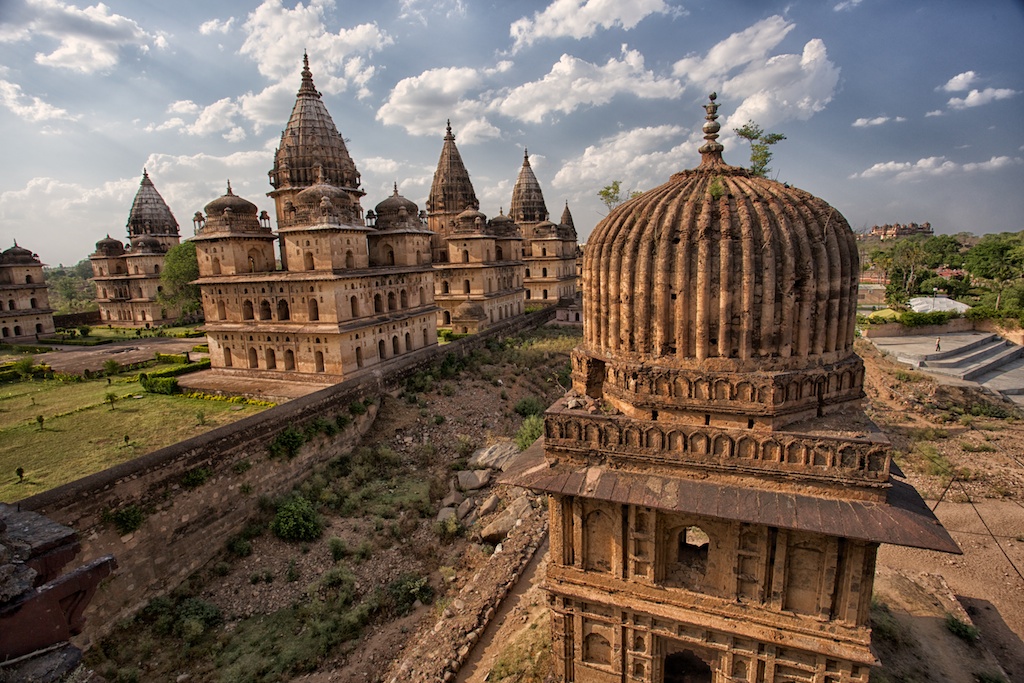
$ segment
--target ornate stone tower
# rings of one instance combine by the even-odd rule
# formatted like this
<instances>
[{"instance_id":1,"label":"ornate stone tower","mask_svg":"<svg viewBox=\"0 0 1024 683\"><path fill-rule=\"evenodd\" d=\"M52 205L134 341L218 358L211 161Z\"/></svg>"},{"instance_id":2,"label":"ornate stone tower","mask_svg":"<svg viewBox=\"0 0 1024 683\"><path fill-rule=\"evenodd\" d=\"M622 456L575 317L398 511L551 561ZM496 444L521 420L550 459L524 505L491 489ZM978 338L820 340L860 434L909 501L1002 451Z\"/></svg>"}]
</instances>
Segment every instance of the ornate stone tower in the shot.
<instances>
[{"instance_id":1,"label":"ornate stone tower","mask_svg":"<svg viewBox=\"0 0 1024 683\"><path fill-rule=\"evenodd\" d=\"M359 174L312 80L308 59L304 55L301 86L270 175L278 222L278 237L273 234L266 211L257 217L257 206L229 192L196 215L200 280L212 366L220 373L319 383L336 383L373 366L436 344L436 307L433 300L434 280L430 260L430 236L415 204L395 193L364 218L360 205ZM276 267L273 245L279 238L281 269Z\"/></svg>"},{"instance_id":2,"label":"ornate stone tower","mask_svg":"<svg viewBox=\"0 0 1024 683\"><path fill-rule=\"evenodd\" d=\"M40 335L51 334L55 331L42 264L38 256L15 242L13 246L0 253L0 335L0 341L8 343L33 339Z\"/></svg>"},{"instance_id":3,"label":"ornate stone tower","mask_svg":"<svg viewBox=\"0 0 1024 683\"><path fill-rule=\"evenodd\" d=\"M864 365L852 350L859 261L850 227L838 211L806 192L751 175L722 161L714 94L710 98L700 167L673 175L668 182L614 209L594 230L584 256L584 339L573 355L573 390L546 412L544 446L526 452L508 478L550 496L550 561L546 584L552 607L556 670L560 681L655 683L687 681L866 683L872 662L868 616L878 544L889 543L958 553L959 549L891 462L888 442L862 412Z\"/></svg>"},{"instance_id":4,"label":"ornate stone tower","mask_svg":"<svg viewBox=\"0 0 1024 683\"><path fill-rule=\"evenodd\" d=\"M576 235L570 213L568 217L569 223L557 225L551 222L540 185L529 162L528 152L524 149L524 159L513 192L510 207L510 216L521 228L524 240L523 245L526 268L525 282L527 299L545 304L554 304L560 299L573 299L576 291L575 282ZM568 205L562 215L568 214Z\"/></svg>"},{"instance_id":5,"label":"ornate stone tower","mask_svg":"<svg viewBox=\"0 0 1024 683\"><path fill-rule=\"evenodd\" d=\"M434 263L444 262L448 257L445 237L454 231L458 215L469 208L477 208L479 204L468 173L457 147L449 119L441 153L427 202L427 212L428 228L435 233L432 242Z\"/></svg>"},{"instance_id":6,"label":"ornate stone tower","mask_svg":"<svg viewBox=\"0 0 1024 683\"><path fill-rule=\"evenodd\" d=\"M160 274L167 251L179 243L179 226L170 210L145 170L127 220L128 250L118 241L108 236L96 243L96 252L89 256L93 269L101 320L105 322L148 327L172 322L180 315L177 309L169 308L157 299L161 289Z\"/></svg>"}]
</instances>

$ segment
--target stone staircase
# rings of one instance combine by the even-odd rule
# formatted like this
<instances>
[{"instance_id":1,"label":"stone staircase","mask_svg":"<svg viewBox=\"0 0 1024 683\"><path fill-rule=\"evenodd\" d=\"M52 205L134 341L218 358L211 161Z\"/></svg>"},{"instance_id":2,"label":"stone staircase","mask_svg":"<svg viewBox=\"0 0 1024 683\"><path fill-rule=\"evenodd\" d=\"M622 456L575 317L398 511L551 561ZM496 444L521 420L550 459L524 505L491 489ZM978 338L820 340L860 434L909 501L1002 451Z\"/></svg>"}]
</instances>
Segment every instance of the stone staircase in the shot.
<instances>
[{"instance_id":1,"label":"stone staircase","mask_svg":"<svg viewBox=\"0 0 1024 683\"><path fill-rule=\"evenodd\" d=\"M995 334L978 332L940 335L942 350L934 351L935 337L913 337L872 339L879 348L895 356L898 361L929 372L941 374L976 383L1024 405L1024 347L1008 342Z\"/></svg>"}]
</instances>

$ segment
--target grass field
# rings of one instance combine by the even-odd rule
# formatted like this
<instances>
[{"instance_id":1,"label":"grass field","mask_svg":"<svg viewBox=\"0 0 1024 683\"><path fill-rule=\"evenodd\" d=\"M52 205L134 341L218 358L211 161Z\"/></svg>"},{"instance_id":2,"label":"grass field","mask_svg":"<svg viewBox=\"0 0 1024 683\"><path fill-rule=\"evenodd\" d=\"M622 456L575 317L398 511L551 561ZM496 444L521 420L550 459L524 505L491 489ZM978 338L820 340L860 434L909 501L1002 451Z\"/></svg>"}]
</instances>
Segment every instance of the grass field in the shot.
<instances>
[{"instance_id":1,"label":"grass field","mask_svg":"<svg viewBox=\"0 0 1024 683\"><path fill-rule=\"evenodd\" d=\"M0 386L0 502L13 502L129 460L263 410L257 406L145 393L138 383L124 378L115 378L110 386L105 379L67 383L56 380L20 382ZM117 395L113 410L105 398L109 391ZM24 479L20 482L16 472L19 467L24 469ZM43 416L42 430L36 416Z\"/></svg>"}]
</instances>

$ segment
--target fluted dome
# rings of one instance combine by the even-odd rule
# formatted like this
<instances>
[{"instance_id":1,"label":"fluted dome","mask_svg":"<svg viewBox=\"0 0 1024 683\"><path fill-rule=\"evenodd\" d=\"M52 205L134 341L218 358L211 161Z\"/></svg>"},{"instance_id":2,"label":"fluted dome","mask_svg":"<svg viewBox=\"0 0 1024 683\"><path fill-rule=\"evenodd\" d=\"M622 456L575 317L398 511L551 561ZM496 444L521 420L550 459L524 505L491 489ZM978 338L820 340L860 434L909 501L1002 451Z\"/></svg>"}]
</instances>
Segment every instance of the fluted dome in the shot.
<instances>
[{"instance_id":1,"label":"fluted dome","mask_svg":"<svg viewBox=\"0 0 1024 683\"><path fill-rule=\"evenodd\" d=\"M585 370L587 357L606 363L612 391L624 404L653 407L690 404L692 409L708 411L706 400L722 399L726 411L779 414L811 403L847 400L861 397L862 365L853 350L859 259L850 226L839 212L812 194L723 163L718 137L717 106L711 98L700 167L673 175L667 183L615 208L592 232L584 257L585 307L584 341L578 352L577 371ZM812 383L796 392L800 400L785 408L787 385L793 381ZM756 373L760 380L739 391L740 374ZM578 379L594 393L594 376ZM679 384L658 392L657 382Z\"/></svg>"},{"instance_id":2,"label":"fluted dome","mask_svg":"<svg viewBox=\"0 0 1024 683\"><path fill-rule=\"evenodd\" d=\"M392 195L376 205L376 229L381 230L400 228L420 228L419 209L415 203L399 194L396 182Z\"/></svg>"}]
</instances>

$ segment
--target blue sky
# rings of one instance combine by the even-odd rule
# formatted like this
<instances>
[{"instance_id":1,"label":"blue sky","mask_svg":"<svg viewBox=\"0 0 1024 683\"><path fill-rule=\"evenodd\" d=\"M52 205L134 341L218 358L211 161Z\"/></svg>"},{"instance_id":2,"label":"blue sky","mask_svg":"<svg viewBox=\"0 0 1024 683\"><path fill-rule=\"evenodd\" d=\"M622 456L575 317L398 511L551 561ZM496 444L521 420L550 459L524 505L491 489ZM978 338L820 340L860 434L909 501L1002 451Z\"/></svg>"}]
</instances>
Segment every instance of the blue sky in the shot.
<instances>
[{"instance_id":1,"label":"blue sky","mask_svg":"<svg viewBox=\"0 0 1024 683\"><path fill-rule=\"evenodd\" d=\"M0 171L0 247L16 239L52 265L78 262L107 234L123 239L128 212L144 166L175 214L184 237L192 234L191 215L222 193L229 178L236 193L269 210L267 172L299 85L302 51L308 50L315 81L362 175L366 210L385 198L396 180L401 193L423 207L449 118L485 214L507 209L525 146L555 219L568 200L582 242L604 213L595 192L617 178L629 189L652 189L677 171L696 166L707 92L719 92L726 162L745 166L750 150L730 132L749 119L789 137L774 148L773 175L822 197L842 211L854 229L879 223L930 221L939 233L1016 231L1024 228L1024 8L1014 1L842 0L789 2L644 0L448 1L255 0L218 2L113 0L95 6L71 0L0 0L0 125L4 143Z\"/></svg>"}]
</instances>

